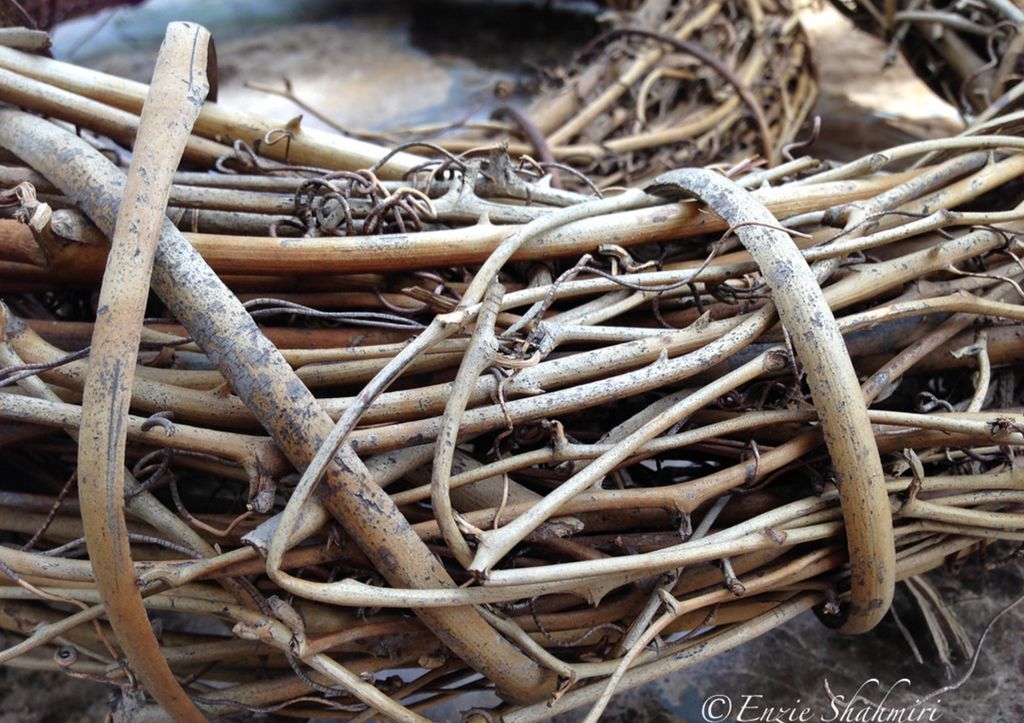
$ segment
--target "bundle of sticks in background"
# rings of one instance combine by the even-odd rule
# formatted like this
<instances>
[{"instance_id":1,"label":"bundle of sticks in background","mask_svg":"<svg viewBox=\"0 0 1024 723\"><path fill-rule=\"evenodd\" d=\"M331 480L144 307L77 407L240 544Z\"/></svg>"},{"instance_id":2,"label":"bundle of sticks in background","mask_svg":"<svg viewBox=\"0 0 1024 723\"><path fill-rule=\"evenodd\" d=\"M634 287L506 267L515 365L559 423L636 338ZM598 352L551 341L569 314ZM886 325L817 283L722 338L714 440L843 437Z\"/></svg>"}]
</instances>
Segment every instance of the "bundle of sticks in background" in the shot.
<instances>
[{"instance_id":1,"label":"bundle of sticks in background","mask_svg":"<svg viewBox=\"0 0 1024 723\"><path fill-rule=\"evenodd\" d=\"M499 144L471 153L415 143L393 151L206 103L209 35L193 24L171 25L150 89L9 48L0 48L2 174L0 392L1 626L22 639L0 653L1 663L54 668L120 686L117 714L134 721L198 721L243 711L274 711L292 716L423 721L418 711L470 691L493 688L503 703L469 718L526 723L585 705L596 719L612 694L703 661L811 609L846 633L869 631L886 612L896 582L978 551L993 565L1024 540L1024 475L1013 459L1024 438L1019 378L1023 328L1020 195L1024 145L1008 115L975 135L903 145L842 166L778 155L796 132L743 108L746 83L732 105L752 156L772 149L763 165L733 158L715 170L646 168L637 187L605 193L593 179L558 189ZM669 48L661 37L636 40L641 59ZM148 616L173 612L158 636ZM117 143L135 150L126 170ZM613 184L635 178L615 165Z\"/></svg>"},{"instance_id":2,"label":"bundle of sticks in background","mask_svg":"<svg viewBox=\"0 0 1024 723\"><path fill-rule=\"evenodd\" d=\"M1024 36L1019 31L1024 19L1024 6L1015 0L983 0L979 2L944 3L927 0L832 0L832 4L859 27L886 42L889 48L884 60L886 68L892 64L898 54L902 54L920 78L937 94L966 116L991 115L1019 108L1021 91L1013 91L1018 85L1024 65L1020 56L1024 48Z\"/></svg>"},{"instance_id":3,"label":"bundle of sticks in background","mask_svg":"<svg viewBox=\"0 0 1024 723\"><path fill-rule=\"evenodd\" d=\"M508 149L517 156L528 154L541 164L556 162L570 166L554 173L555 182L583 188L584 184L572 171L580 171L597 186L642 185L666 169L723 162L738 163L757 153L772 162L781 161L813 107L818 94L812 39L799 21L799 15L788 0L735 3L719 0L703 3L667 0L645 0L626 4L608 23L611 28L586 44L570 66L548 73L547 82L522 115L499 108L495 120L512 115L511 130L521 135ZM459 153L506 137L510 129L491 124L437 142L444 148Z\"/></svg>"}]
</instances>

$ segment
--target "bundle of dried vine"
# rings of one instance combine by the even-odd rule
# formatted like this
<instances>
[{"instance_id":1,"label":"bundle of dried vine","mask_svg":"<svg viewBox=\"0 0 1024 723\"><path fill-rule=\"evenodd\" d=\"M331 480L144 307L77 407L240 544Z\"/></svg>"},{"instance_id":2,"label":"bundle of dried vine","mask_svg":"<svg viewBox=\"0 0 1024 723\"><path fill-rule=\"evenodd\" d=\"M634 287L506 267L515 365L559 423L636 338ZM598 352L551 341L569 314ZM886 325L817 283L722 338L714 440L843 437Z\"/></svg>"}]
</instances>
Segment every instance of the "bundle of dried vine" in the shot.
<instances>
[{"instance_id":1,"label":"bundle of dried vine","mask_svg":"<svg viewBox=\"0 0 1024 723\"><path fill-rule=\"evenodd\" d=\"M1020 29L1024 23L1024 5L1018 0L984 0L980 2L936 2L929 0L832 0L832 4L861 28L891 44L883 65L889 66L901 51L917 75L936 93L969 118L997 104L1008 110L1019 108L1019 94L1007 95L1017 84L1024 66L1021 58L1024 42Z\"/></svg>"},{"instance_id":2,"label":"bundle of dried vine","mask_svg":"<svg viewBox=\"0 0 1024 723\"><path fill-rule=\"evenodd\" d=\"M0 147L4 148L0 281L5 292L0 342L0 493L0 626L24 639L0 653L0 663L54 668L120 686L125 721L202 721L244 710L363 720L425 721L419 711L468 691L491 688L502 701L469 717L525 723L583 705L599 716L609 696L730 649L817 605L823 620L848 632L868 631L886 613L896 581L997 542L1024 540L1024 476L1014 457L1021 445L1022 215L1013 187L1024 174L1024 138L994 133L904 146L826 171L806 157L762 171L683 169L610 197L585 195L522 180L505 152L430 161L204 104L207 34L194 26L173 24L147 97L145 87L0 47ZM148 616L169 611L209 624L154 633ZM109 160L118 143L135 146L128 175ZM223 173L174 172L181 160Z\"/></svg>"},{"instance_id":3,"label":"bundle of dried vine","mask_svg":"<svg viewBox=\"0 0 1024 723\"><path fill-rule=\"evenodd\" d=\"M609 23L611 28L588 44L571 66L549 74L561 84L540 94L523 114L511 107L498 109L494 119L511 121L507 129L439 142L457 153L485 141L510 139L513 155L530 155L541 168L552 169L555 181L582 188L581 179L551 164L558 163L580 171L601 187L642 183L667 169L746 159L754 147L770 163L780 162L816 101L817 88L811 41L788 0L755 0L751 2L696 2L692 0L645 0L629 10L620 9Z\"/></svg>"}]
</instances>

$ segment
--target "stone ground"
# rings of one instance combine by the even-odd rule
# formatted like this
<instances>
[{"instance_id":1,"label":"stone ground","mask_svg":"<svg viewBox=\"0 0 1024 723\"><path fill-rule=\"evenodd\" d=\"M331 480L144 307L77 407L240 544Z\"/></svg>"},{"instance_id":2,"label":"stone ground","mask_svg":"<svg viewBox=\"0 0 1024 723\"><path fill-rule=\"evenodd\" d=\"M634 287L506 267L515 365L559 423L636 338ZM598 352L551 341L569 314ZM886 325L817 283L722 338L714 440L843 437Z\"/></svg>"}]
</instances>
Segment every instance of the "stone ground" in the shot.
<instances>
[{"instance_id":1,"label":"stone ground","mask_svg":"<svg viewBox=\"0 0 1024 723\"><path fill-rule=\"evenodd\" d=\"M210 28L217 39L222 101L231 107L249 107L285 120L298 113L288 101L243 87L245 79L273 83L287 75L303 98L344 126L376 129L409 125L437 118L455 119L491 101L495 81L516 78L517 65L499 62L473 63L502 30L503 56L551 62L550 35L524 37L508 27L476 27L454 39L403 4L389 1L337 3L325 0L282 3L269 0L151 0L142 7L68 24L55 32L59 57L147 81L166 22L178 19L196 20ZM870 634L849 639L826 630L811 614L803 616L750 643L692 669L616 697L603 719L617 723L681 723L723 719L705 716L702 707L713 695L732 705L731 721L778 719L827 721L884 720L859 704L847 709L830 703L823 689L825 681L848 701L857 690L877 702L892 688L887 707L910 707L919 696L951 683L906 592L898 589L898 606L926 661L918 664L891 617ZM836 13L818 8L806 20L818 40L823 93L818 108L825 130L816 153L842 161L910 139L906 132L955 128L955 112L928 92L902 63L881 74L882 44L851 30ZM917 710L919 716L951 723L1024 723L1023 661L1017 633L1024 616L1019 608L998 622L982 651L972 678L957 690L947 691ZM0 723L100 722L106 714L105 691L99 686L51 674L0 667ZM958 578L941 571L930 576L976 643L988 620L1019 595L1024 585L1019 565L984 574L969 566ZM967 671L970 661L962 654L953 656L953 680ZM458 720L452 708L433 713L436 720ZM586 711L558 716L559 723L576 723ZM565 33L565 27L548 28L549 33ZM466 37L476 38L467 52Z\"/></svg>"}]
</instances>

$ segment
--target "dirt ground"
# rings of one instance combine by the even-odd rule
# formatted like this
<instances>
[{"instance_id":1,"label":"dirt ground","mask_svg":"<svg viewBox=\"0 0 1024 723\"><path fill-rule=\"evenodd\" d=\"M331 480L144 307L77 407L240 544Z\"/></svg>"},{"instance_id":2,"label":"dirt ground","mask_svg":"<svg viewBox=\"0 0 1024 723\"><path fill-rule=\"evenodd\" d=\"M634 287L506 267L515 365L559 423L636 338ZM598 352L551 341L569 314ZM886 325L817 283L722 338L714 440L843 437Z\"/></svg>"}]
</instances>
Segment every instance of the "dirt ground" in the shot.
<instances>
[{"instance_id":1,"label":"dirt ground","mask_svg":"<svg viewBox=\"0 0 1024 723\"><path fill-rule=\"evenodd\" d=\"M276 3L269 0L151 1L142 6L76 22L56 30L57 56L144 81L148 79L164 27L169 20L188 19L207 24L217 39L220 68L220 99L228 106L252 108L286 120L299 112L287 100L244 87L246 79L278 84L287 75L303 98L345 127L376 128L415 124L431 117L456 118L491 98L495 81L516 76L516 64L476 65L422 25L402 3L352 3L341 14L329 0ZM706 720L753 720L788 708L811 711L811 720L869 720L841 716L824 692L825 681L848 701L857 690L876 701L894 687L889 705L909 706L919 697L960 677L971 663L965 654L955 654L950 675L936 660L935 650L906 592L898 591L897 607L921 650L924 662L917 662L891 616L871 634L849 639L826 630L812 615L805 615L748 644L693 669L616 697L605 717L606 721L676 723ZM921 85L902 62L881 74L882 44L853 31L835 12L820 8L807 14L806 22L817 38L823 94L818 106L825 132L815 152L841 161L909 140L917 133L948 133L959 124L955 112ZM1024 722L1024 656L1015 633L1024 619L1020 608L998 623L980 656L974 675L962 688L945 692L926 705L934 706L931 721L1009 723ZM99 722L106 714L106 691L100 686L50 674L0 667L0 723ZM991 617L1021 593L1023 577L1019 565L984 574L969 564L959 578L941 571L930 576L976 643ZM508 54L514 58L533 52L543 62L544 37L526 38ZM730 718L714 718L704 706L716 694L734 705ZM455 708L434 712L435 720L458 720ZM561 723L580 721L585 711L557 717ZM307 116L308 125L325 125Z\"/></svg>"}]
</instances>

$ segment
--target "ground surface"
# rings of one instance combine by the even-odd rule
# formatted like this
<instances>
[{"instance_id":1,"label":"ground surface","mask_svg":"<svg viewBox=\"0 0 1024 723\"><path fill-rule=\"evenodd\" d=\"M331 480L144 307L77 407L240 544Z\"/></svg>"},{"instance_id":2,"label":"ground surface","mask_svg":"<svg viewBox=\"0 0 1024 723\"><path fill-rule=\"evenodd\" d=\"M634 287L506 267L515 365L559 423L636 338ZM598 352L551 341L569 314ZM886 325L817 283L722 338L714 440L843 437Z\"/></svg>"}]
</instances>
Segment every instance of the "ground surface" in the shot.
<instances>
[{"instance_id":1,"label":"ground surface","mask_svg":"<svg viewBox=\"0 0 1024 723\"><path fill-rule=\"evenodd\" d=\"M495 81L518 74L517 63L486 63L483 68L461 55L441 31L396 3L346 4L343 13L329 0L282 3L268 0L202 1L151 0L140 8L118 12L108 19L87 19L57 30L58 55L143 81L147 80L167 21L188 18L209 26L217 39L221 79L220 100L232 107L251 107L284 120L299 112L287 100L243 87L246 79L277 84L286 75L303 98L343 126L380 129L440 118L455 119L492 100ZM808 614L750 643L693 669L616 697L604 720L627 723L722 720L704 713L723 713L731 705L730 721L790 719L806 710L804 721L870 720L871 709L834 707L822 689L825 681L848 701L857 689L876 702L892 687L887 707L908 707L919 697L950 682L904 593L898 591L899 605L926 661L918 664L891 617L871 634L849 639L828 631ZM814 12L807 21L818 38L823 95L818 109L826 129L817 153L843 160L910 139L892 120L911 117L913 133L956 123L952 110L925 90L902 64L881 75L882 44L858 34L831 12ZM931 721L1021 723L1024 719L1022 653L1017 632L1024 616L1019 609L999 623L983 651L971 681L928 702ZM46 674L0 668L0 723L102 722L106 693L100 686ZM1022 592L1022 575L1019 566L984 574L969 566L958 579L941 572L931 576L975 642L991 616ZM547 62L544 37L519 41L503 54ZM969 661L962 654L954 658L954 678L966 671ZM457 720L457 713L452 709L435 712L436 720ZM580 720L585 711L559 716L561 723ZM494 43L477 32L477 48ZM702 712L703 705L717 695L718 705ZM467 55L479 61L480 54L472 48Z\"/></svg>"}]
</instances>

